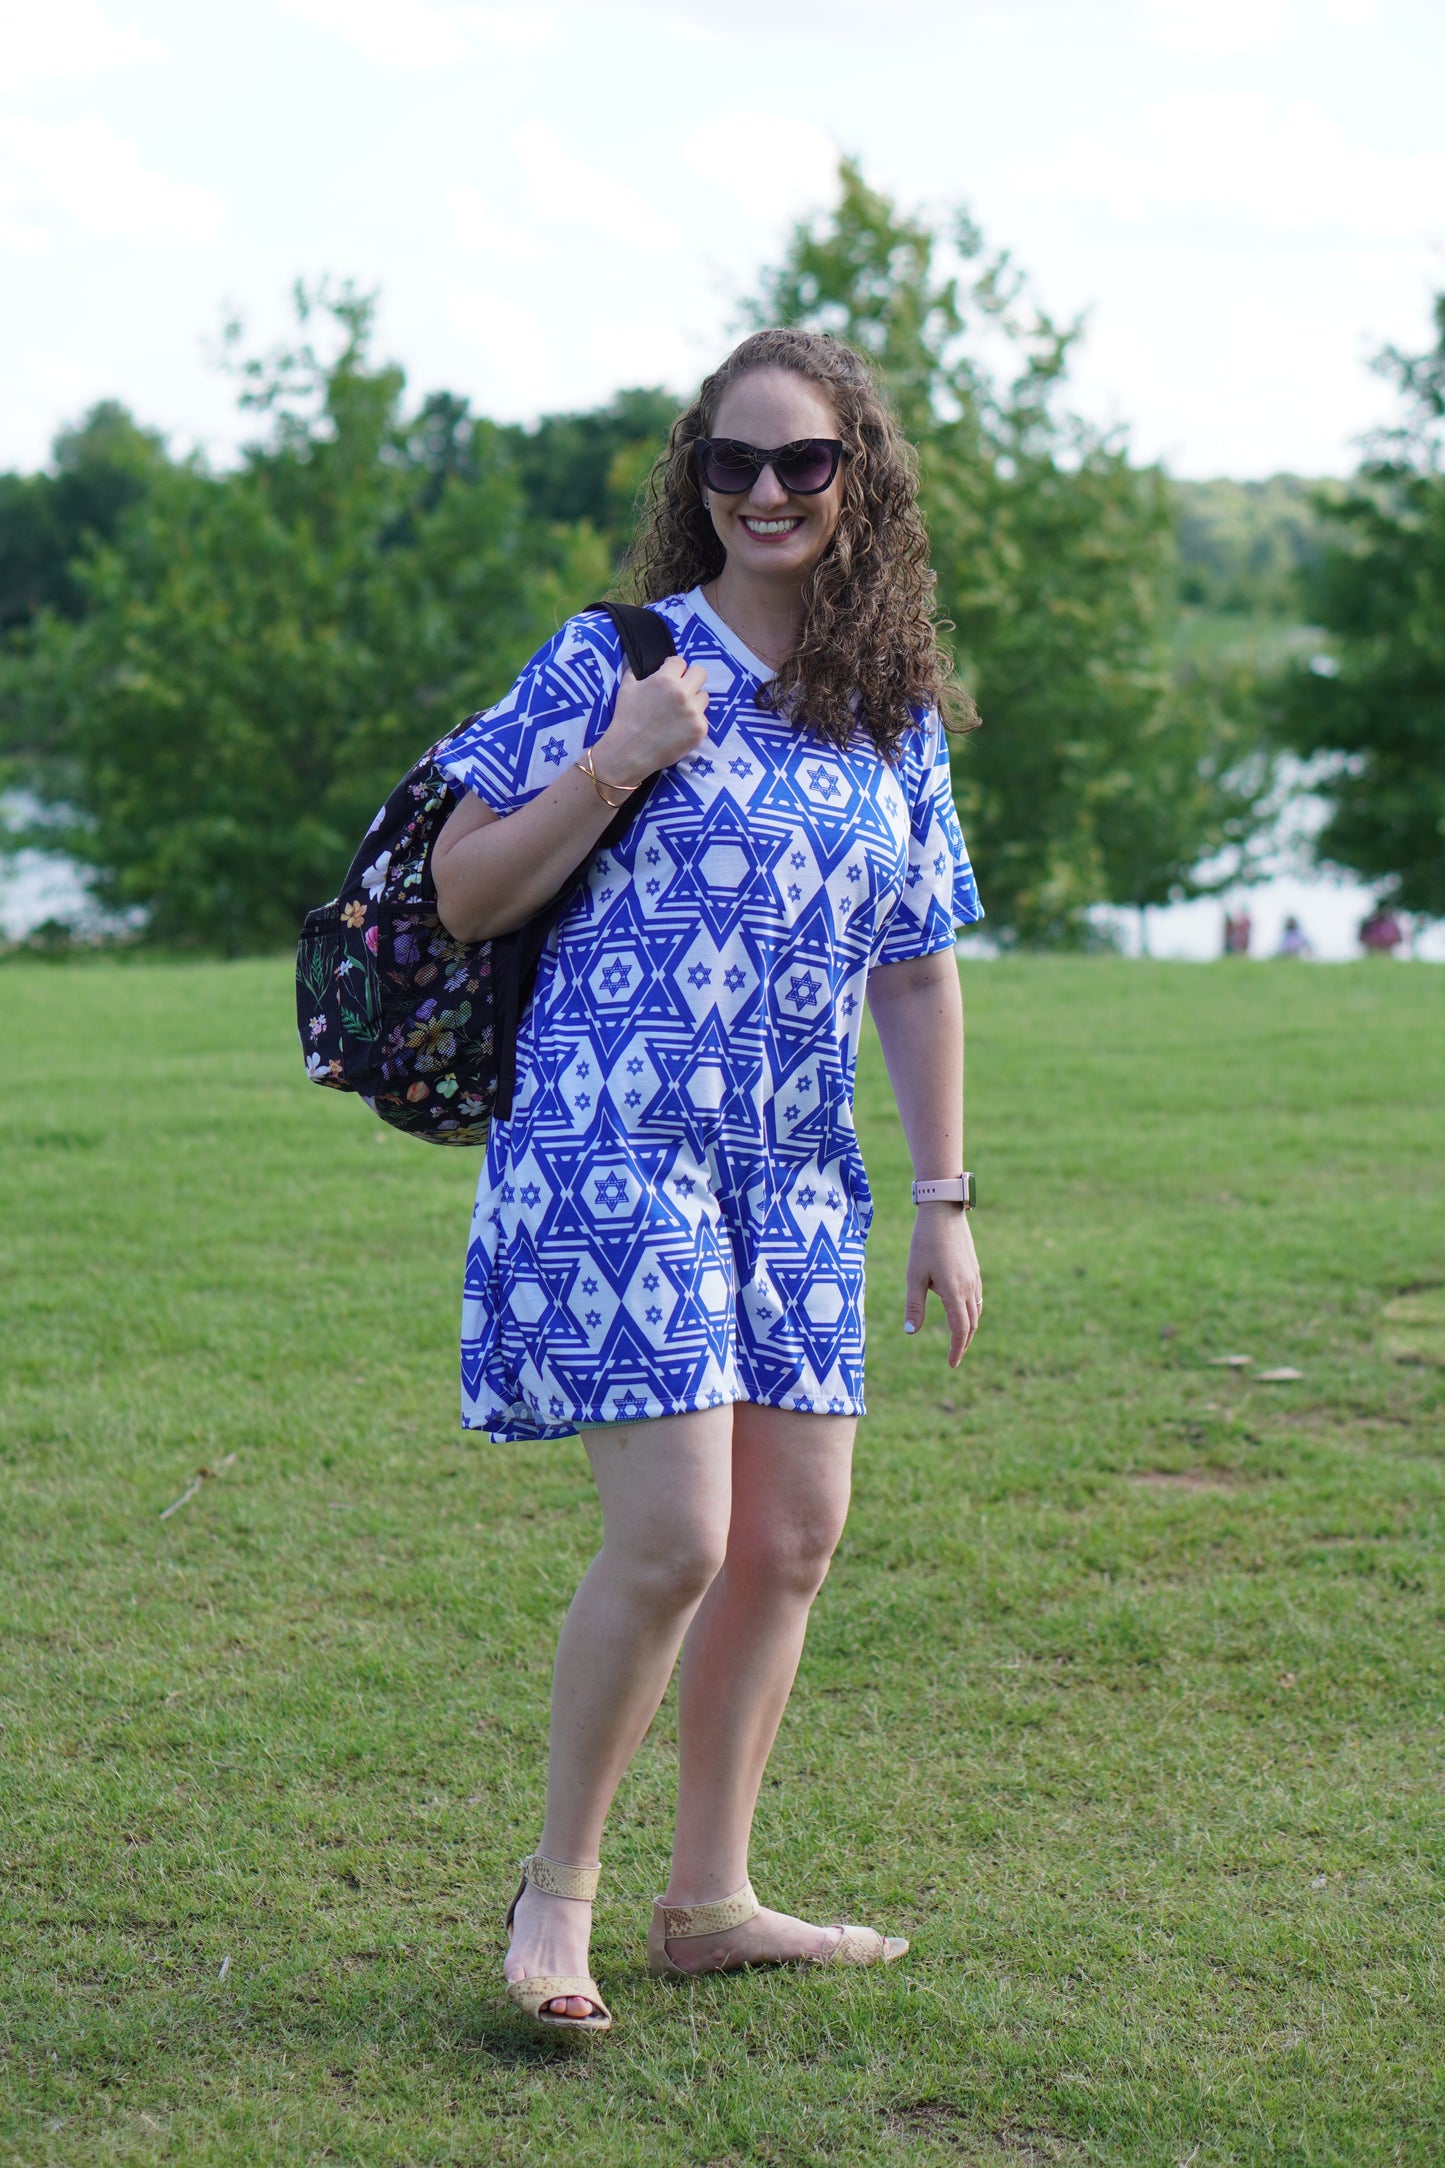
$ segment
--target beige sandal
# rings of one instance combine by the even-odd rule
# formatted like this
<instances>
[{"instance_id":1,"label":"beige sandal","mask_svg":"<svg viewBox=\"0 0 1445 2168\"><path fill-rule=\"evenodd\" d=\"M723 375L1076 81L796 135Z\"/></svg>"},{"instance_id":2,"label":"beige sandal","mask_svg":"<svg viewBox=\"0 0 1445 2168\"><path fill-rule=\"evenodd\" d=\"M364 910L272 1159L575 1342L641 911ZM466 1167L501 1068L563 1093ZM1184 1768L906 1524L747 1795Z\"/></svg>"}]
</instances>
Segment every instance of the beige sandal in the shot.
<instances>
[{"instance_id":1,"label":"beige sandal","mask_svg":"<svg viewBox=\"0 0 1445 2168\"><path fill-rule=\"evenodd\" d=\"M667 1905L662 1898L655 1899L648 1932L647 1951L650 1972L663 1977L694 1978L703 1975L685 1971L668 1956L667 1942L722 1933L747 1923L762 1910L748 1881L736 1893L718 1901L690 1906ZM757 1961L761 1963L870 1965L891 1962L902 1956L910 1946L904 1937L885 1937L873 1929L840 1922L830 1923L843 1929L839 1943L823 1957ZM715 1966L705 1970L731 1970L743 1967Z\"/></svg>"},{"instance_id":2,"label":"beige sandal","mask_svg":"<svg viewBox=\"0 0 1445 2168\"><path fill-rule=\"evenodd\" d=\"M549 2029L600 2034L610 2029L613 2020L594 1979L589 1976L532 1975L506 1983L508 1997L521 2012L539 2026ZM595 1897L601 1868L577 1866L552 1860L537 1851L521 1862L522 1882L506 1914L505 1928L510 1934L519 1901L528 1883L547 1894L590 1903ZM566 1997L579 1997L592 2003L593 2011L584 2018L551 2012L543 2006Z\"/></svg>"}]
</instances>

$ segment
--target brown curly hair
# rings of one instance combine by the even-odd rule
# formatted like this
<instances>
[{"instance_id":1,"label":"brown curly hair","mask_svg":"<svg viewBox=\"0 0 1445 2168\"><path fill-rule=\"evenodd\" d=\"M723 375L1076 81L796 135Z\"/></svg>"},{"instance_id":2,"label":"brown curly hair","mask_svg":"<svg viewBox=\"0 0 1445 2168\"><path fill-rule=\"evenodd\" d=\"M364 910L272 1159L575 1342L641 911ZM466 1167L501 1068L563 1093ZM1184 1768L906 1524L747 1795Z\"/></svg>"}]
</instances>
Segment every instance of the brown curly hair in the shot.
<instances>
[{"instance_id":1,"label":"brown curly hair","mask_svg":"<svg viewBox=\"0 0 1445 2168\"><path fill-rule=\"evenodd\" d=\"M703 383L696 399L678 418L646 485L642 522L626 563L626 585L639 600L652 601L708 583L722 571L726 555L702 500L692 448L697 438L710 436L725 389L756 369L789 369L821 389L836 413L844 447L842 508L834 537L804 584L801 639L761 695L768 705L834 745L847 744L861 726L887 759L894 759L918 705L936 705L951 727L968 728L978 721L971 700L951 679L951 661L939 644L927 535L917 503L917 462L866 359L830 334L776 326L749 335Z\"/></svg>"}]
</instances>

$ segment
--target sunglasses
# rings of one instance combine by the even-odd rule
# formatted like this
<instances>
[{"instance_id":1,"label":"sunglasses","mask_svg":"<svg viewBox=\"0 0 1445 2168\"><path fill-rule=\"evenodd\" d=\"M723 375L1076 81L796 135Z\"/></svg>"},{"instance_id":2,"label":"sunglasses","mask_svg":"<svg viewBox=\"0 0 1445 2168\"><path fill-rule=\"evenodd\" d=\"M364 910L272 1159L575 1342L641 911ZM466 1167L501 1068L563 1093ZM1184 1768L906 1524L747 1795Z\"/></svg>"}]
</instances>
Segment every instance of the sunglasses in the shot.
<instances>
[{"instance_id":1,"label":"sunglasses","mask_svg":"<svg viewBox=\"0 0 1445 2168\"><path fill-rule=\"evenodd\" d=\"M811 437L769 450L731 439L699 439L694 442L698 466L704 485L722 495L750 492L765 467L771 467L780 486L792 496L822 493L834 479L843 451L842 441Z\"/></svg>"}]
</instances>

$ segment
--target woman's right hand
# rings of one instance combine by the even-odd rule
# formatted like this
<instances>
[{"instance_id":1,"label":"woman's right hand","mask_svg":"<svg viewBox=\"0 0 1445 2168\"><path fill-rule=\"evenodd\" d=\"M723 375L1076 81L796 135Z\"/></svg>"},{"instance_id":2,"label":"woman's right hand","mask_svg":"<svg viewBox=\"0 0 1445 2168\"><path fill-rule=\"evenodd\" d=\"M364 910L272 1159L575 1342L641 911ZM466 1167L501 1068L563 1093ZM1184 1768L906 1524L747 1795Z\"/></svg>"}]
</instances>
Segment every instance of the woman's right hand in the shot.
<instances>
[{"instance_id":1,"label":"woman's right hand","mask_svg":"<svg viewBox=\"0 0 1445 2168\"><path fill-rule=\"evenodd\" d=\"M593 761L602 783L620 788L635 788L658 769L669 767L696 750L707 738L707 682L705 669L675 656L667 658L655 673L639 681L629 668L623 671L612 722L593 748Z\"/></svg>"}]
</instances>

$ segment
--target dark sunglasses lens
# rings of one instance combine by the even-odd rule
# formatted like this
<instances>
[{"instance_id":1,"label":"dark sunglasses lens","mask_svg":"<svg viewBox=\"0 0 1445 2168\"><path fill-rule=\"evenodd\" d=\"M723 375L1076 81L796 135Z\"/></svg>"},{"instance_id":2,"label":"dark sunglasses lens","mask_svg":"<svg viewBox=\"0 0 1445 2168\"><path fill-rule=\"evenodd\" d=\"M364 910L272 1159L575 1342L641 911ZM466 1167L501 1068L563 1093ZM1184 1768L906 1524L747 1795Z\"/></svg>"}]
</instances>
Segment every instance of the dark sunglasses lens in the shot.
<instances>
[{"instance_id":1,"label":"dark sunglasses lens","mask_svg":"<svg viewBox=\"0 0 1445 2168\"><path fill-rule=\"evenodd\" d=\"M829 484L835 469L835 454L833 445L825 440L809 440L784 448L777 456L775 470L784 489L801 494L818 493Z\"/></svg>"},{"instance_id":2,"label":"dark sunglasses lens","mask_svg":"<svg viewBox=\"0 0 1445 2168\"><path fill-rule=\"evenodd\" d=\"M747 446L728 440L720 440L712 445L703 462L704 479L709 487L723 494L741 493L750 490L758 474L758 465Z\"/></svg>"}]
</instances>

